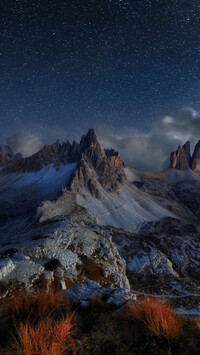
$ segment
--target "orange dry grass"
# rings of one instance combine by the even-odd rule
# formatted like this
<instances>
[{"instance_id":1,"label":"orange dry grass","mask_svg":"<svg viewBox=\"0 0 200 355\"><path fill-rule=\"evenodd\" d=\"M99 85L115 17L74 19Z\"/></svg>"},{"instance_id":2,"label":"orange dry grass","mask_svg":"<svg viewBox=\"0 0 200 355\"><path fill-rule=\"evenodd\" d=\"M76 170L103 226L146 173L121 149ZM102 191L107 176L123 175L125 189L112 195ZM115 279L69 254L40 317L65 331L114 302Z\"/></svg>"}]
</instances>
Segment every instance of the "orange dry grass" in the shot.
<instances>
[{"instance_id":1,"label":"orange dry grass","mask_svg":"<svg viewBox=\"0 0 200 355\"><path fill-rule=\"evenodd\" d=\"M72 346L71 331L72 323L72 315L68 315L60 321L54 322L51 319L51 318L38 322L37 326L33 327L29 322L21 323L18 332L20 342L17 347L21 355L60 355Z\"/></svg>"},{"instance_id":2,"label":"orange dry grass","mask_svg":"<svg viewBox=\"0 0 200 355\"><path fill-rule=\"evenodd\" d=\"M48 290L43 289L35 293L29 293L25 290L21 291L15 291L10 300L8 304L8 309L13 315L17 316L21 315L27 318L32 316L32 314L40 314L41 316L50 311L58 307L63 303L67 301L64 296L57 292L52 289Z\"/></svg>"},{"instance_id":3,"label":"orange dry grass","mask_svg":"<svg viewBox=\"0 0 200 355\"><path fill-rule=\"evenodd\" d=\"M200 317L196 319L196 324L199 330L200 330Z\"/></svg>"},{"instance_id":4,"label":"orange dry grass","mask_svg":"<svg viewBox=\"0 0 200 355\"><path fill-rule=\"evenodd\" d=\"M185 322L185 321L178 316L169 304L164 301L157 300L153 298L148 298L143 300L139 303L135 305L130 303L129 308L132 316L135 320L142 321L148 328L151 332L158 336L163 336L168 338L172 338L177 337L179 333Z\"/></svg>"}]
</instances>

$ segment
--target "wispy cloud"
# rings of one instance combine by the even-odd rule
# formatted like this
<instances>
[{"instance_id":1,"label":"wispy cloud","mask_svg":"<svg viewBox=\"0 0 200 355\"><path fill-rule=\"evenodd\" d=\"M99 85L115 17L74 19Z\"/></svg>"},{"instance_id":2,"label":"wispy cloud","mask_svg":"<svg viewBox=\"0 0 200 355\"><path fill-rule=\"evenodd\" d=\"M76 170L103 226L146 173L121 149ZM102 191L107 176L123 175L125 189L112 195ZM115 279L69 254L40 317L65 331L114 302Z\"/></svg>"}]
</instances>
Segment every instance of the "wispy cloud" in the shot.
<instances>
[{"instance_id":1,"label":"wispy cloud","mask_svg":"<svg viewBox=\"0 0 200 355\"><path fill-rule=\"evenodd\" d=\"M190 108L184 108L175 116L165 116L156 124L148 134L143 133L130 128L130 127L122 133L116 132L113 127L112 131L109 127L109 133L104 135L101 131L101 141L104 147L112 147L119 151L122 158L128 165L134 168L149 171L153 171L165 169L168 166L170 153L175 150L179 144L183 144L185 141L190 140L193 147L200 138L200 114L196 111Z\"/></svg>"},{"instance_id":2,"label":"wispy cloud","mask_svg":"<svg viewBox=\"0 0 200 355\"><path fill-rule=\"evenodd\" d=\"M135 129L134 127L125 127L119 131L111 125L98 126L94 126L102 144L106 148L113 148L119 151L122 158L126 164L134 168L149 171L156 171L164 169L168 167L170 153L177 149L178 145L185 143L185 141L190 140L193 147L200 138L200 114L192 108L184 108L175 116L165 116L152 127L149 133L144 133ZM43 145L47 143L51 144L58 139L65 141L75 139L79 140L82 134L85 134L89 127L81 126L75 130L69 130L68 127L62 127L54 125L56 127L43 127L42 131L38 133L36 127L31 128L31 134L28 129L24 128L21 132L14 134L7 138L7 144L11 146L15 153L20 152L25 156L30 156L39 150Z\"/></svg>"},{"instance_id":3,"label":"wispy cloud","mask_svg":"<svg viewBox=\"0 0 200 355\"><path fill-rule=\"evenodd\" d=\"M12 149L15 153L20 152L24 157L29 156L41 149L43 142L41 138L34 134L27 133L21 132L22 133L17 133L7 138L7 143Z\"/></svg>"}]
</instances>

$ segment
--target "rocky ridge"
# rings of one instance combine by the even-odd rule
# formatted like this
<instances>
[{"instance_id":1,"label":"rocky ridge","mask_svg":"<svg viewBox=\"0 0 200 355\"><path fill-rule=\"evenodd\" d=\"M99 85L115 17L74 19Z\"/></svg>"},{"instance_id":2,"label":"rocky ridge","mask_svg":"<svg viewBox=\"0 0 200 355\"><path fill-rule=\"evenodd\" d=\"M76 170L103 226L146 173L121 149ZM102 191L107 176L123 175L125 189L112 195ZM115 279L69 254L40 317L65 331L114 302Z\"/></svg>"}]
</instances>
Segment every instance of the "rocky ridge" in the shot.
<instances>
[{"instance_id":1,"label":"rocky ridge","mask_svg":"<svg viewBox=\"0 0 200 355\"><path fill-rule=\"evenodd\" d=\"M11 148L7 145L0 145L0 167L6 166L8 164L17 160L21 158L21 154L20 153L14 154L14 153Z\"/></svg>"},{"instance_id":2,"label":"rocky ridge","mask_svg":"<svg viewBox=\"0 0 200 355\"><path fill-rule=\"evenodd\" d=\"M118 152L112 149L108 150L103 150L100 144L94 131L93 130L89 130L87 135L82 137L80 144L82 155L75 172L72 177L70 189L73 191L79 192L83 187L87 187L93 197L100 198L100 193L97 187L96 181L107 191L117 191L120 182L122 184L125 177L124 169L125 165L121 159Z\"/></svg>"},{"instance_id":3,"label":"rocky ridge","mask_svg":"<svg viewBox=\"0 0 200 355\"><path fill-rule=\"evenodd\" d=\"M192 156L191 157L190 148L190 143L188 140L183 146L179 146L176 152L172 152L170 158L170 162L169 169L188 170L190 169L194 171L200 171L200 141L197 143L194 149Z\"/></svg>"},{"instance_id":4,"label":"rocky ridge","mask_svg":"<svg viewBox=\"0 0 200 355\"><path fill-rule=\"evenodd\" d=\"M1 172L2 174L13 173L20 173L37 172L46 166L52 164L55 168L59 168L60 165L65 165L76 162L77 163L77 167L70 180L67 187L74 192L78 192L83 187L88 188L91 194L96 197L101 196L93 181L94 179L98 181L102 187L109 191L116 191L118 187L118 182L122 183L125 177L124 170L125 165L121 159L118 152L112 149L103 150L93 129L89 129L87 136L83 135L79 144L74 141L71 145L69 141L61 143L58 141L51 145L46 145L37 153L27 158L18 157L17 159L7 161L6 165Z\"/></svg>"}]
</instances>

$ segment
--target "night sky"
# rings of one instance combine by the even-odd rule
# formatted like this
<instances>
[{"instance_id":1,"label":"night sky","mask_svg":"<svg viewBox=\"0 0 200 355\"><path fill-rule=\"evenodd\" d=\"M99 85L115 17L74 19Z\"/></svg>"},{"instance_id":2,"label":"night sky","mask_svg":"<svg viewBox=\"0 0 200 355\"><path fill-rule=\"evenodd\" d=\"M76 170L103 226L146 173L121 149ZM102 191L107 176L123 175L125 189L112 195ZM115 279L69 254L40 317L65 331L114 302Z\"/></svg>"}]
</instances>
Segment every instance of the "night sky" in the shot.
<instances>
[{"instance_id":1,"label":"night sky","mask_svg":"<svg viewBox=\"0 0 200 355\"><path fill-rule=\"evenodd\" d=\"M66 1L14 0L1 0L0 5L0 122L1 126L0 137L2 142L15 133L39 135L44 140L51 142L57 138L75 138L85 132L89 127L93 127L102 134L102 130L111 127L117 132L123 131L124 127L131 127L147 134L164 115L175 115L184 107L190 107L199 112L200 102L200 5L198 0L73 0Z\"/></svg>"}]
</instances>

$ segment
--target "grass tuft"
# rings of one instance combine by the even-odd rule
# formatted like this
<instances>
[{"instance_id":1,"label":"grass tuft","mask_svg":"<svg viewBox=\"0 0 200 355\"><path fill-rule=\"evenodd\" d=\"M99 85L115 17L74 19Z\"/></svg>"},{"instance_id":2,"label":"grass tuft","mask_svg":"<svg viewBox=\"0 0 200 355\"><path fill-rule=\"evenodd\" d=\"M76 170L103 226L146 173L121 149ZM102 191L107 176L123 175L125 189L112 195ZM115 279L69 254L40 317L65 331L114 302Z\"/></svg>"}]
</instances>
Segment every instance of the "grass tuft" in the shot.
<instances>
[{"instance_id":1,"label":"grass tuft","mask_svg":"<svg viewBox=\"0 0 200 355\"><path fill-rule=\"evenodd\" d=\"M44 288L39 291L32 292L28 292L27 290L14 291L7 306L9 312L13 317L15 319L19 319L23 321L25 319L35 319L39 317L43 317L48 315L49 313L54 312L63 306L66 308L70 308L70 303L68 299L64 295L57 291L52 288L48 290Z\"/></svg>"},{"instance_id":2,"label":"grass tuft","mask_svg":"<svg viewBox=\"0 0 200 355\"><path fill-rule=\"evenodd\" d=\"M199 340L200 318L194 321L185 321L177 315L169 303L152 298L143 299L135 303L130 303L116 312L116 306L107 303L108 295L101 297L97 296L90 300L88 306L84 308L66 298L64 294L57 291L53 288L47 291L43 288L36 291L28 292L24 290L13 292L11 299L9 295L4 301L0 315L0 354L11 355L32 355L99 354L177 354L199 354Z\"/></svg>"},{"instance_id":3,"label":"grass tuft","mask_svg":"<svg viewBox=\"0 0 200 355\"><path fill-rule=\"evenodd\" d=\"M135 304L130 303L128 307L132 317L136 320L144 323L149 330L154 334L159 337L163 336L167 338L174 338L178 336L185 322L173 309L170 304L160 300L156 300L155 298L148 298L143 300L139 303Z\"/></svg>"},{"instance_id":4,"label":"grass tuft","mask_svg":"<svg viewBox=\"0 0 200 355\"><path fill-rule=\"evenodd\" d=\"M21 323L18 332L19 342L17 345L18 352L22 355L60 355L72 346L73 344L71 336L72 320L72 315L65 315L67 316L59 321L55 322L50 318L47 318L44 320L39 321L37 325L33 326L29 322Z\"/></svg>"}]
</instances>

